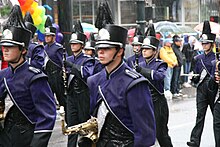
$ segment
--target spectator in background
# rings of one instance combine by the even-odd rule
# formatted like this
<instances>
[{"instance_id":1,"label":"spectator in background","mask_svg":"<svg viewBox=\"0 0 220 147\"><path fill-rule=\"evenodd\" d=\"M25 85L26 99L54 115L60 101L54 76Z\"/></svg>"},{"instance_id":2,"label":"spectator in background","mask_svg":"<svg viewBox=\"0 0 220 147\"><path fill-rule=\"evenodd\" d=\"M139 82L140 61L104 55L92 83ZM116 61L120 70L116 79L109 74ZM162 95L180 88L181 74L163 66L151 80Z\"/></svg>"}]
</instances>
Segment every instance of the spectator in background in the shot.
<instances>
[{"instance_id":1,"label":"spectator in background","mask_svg":"<svg viewBox=\"0 0 220 147\"><path fill-rule=\"evenodd\" d=\"M173 73L171 83L171 91L173 95L173 97L176 97L174 98L181 96L180 92L179 94L180 86L180 79L181 67L183 63L183 55L181 51L182 41L182 40L178 35L174 35L173 37L173 41L172 48L177 58L178 64L178 65L173 68Z\"/></svg>"},{"instance_id":2,"label":"spectator in background","mask_svg":"<svg viewBox=\"0 0 220 147\"><path fill-rule=\"evenodd\" d=\"M160 32L156 32L156 38L160 41L158 47L159 50L163 45L163 36Z\"/></svg>"},{"instance_id":3,"label":"spectator in background","mask_svg":"<svg viewBox=\"0 0 220 147\"><path fill-rule=\"evenodd\" d=\"M8 62L5 61L3 56L3 52L2 54L3 50L1 46L0 48L0 70L8 67Z\"/></svg>"},{"instance_id":4,"label":"spectator in background","mask_svg":"<svg viewBox=\"0 0 220 147\"><path fill-rule=\"evenodd\" d=\"M171 81L173 73L173 68L178 65L177 57L176 56L171 46L173 42L172 39L173 38L168 38L164 39L164 45L160 50L159 55L160 59L161 59L167 63L168 65L167 72L166 70L166 75L164 81L164 91L165 89L164 93L166 98L168 99L172 99L172 94L170 90L171 88Z\"/></svg>"},{"instance_id":5,"label":"spectator in background","mask_svg":"<svg viewBox=\"0 0 220 147\"><path fill-rule=\"evenodd\" d=\"M190 36L188 37L187 35L187 40L189 41L184 44L182 52L184 57L184 74L188 74L190 73L191 65L193 60L193 56L194 50L196 39L194 36ZM191 87L191 86L188 82L188 76L184 76L184 80L183 78L184 81L183 86L186 87ZM185 38L184 39L185 41Z\"/></svg>"}]
</instances>

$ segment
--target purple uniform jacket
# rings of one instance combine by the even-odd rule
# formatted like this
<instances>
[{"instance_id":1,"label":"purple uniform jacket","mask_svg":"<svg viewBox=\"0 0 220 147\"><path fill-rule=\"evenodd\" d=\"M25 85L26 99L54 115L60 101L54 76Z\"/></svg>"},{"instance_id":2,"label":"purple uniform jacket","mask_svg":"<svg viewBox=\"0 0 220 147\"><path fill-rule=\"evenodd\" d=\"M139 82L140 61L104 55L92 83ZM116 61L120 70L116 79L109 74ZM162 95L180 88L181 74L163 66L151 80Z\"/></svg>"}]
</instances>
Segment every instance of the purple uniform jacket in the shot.
<instances>
[{"instance_id":1,"label":"purple uniform jacket","mask_svg":"<svg viewBox=\"0 0 220 147\"><path fill-rule=\"evenodd\" d=\"M134 68L135 64L136 60L135 62L136 59L134 58L136 58L134 54L133 56L132 56L127 59L127 63L129 67ZM139 63L145 61L145 60L142 55L143 54L139 54L139 60L138 61Z\"/></svg>"},{"instance_id":2,"label":"purple uniform jacket","mask_svg":"<svg viewBox=\"0 0 220 147\"><path fill-rule=\"evenodd\" d=\"M62 68L63 58L63 46L58 43L55 42L49 46L48 44L46 45L44 49L45 49L46 55L48 55L49 59L59 67Z\"/></svg>"},{"instance_id":3,"label":"purple uniform jacket","mask_svg":"<svg viewBox=\"0 0 220 147\"><path fill-rule=\"evenodd\" d=\"M91 112L93 112L96 106L98 100L102 97L107 104L110 111L116 115L119 120L128 130L134 134L134 147L149 147L155 143L155 125L154 112L152 103L151 96L147 83L144 77L137 73L131 70L131 68L127 66L127 64L123 63L108 76L105 69L100 72L88 78L88 85L90 89L90 102Z\"/></svg>"},{"instance_id":4,"label":"purple uniform jacket","mask_svg":"<svg viewBox=\"0 0 220 147\"><path fill-rule=\"evenodd\" d=\"M95 74L101 71L104 67L99 61L100 60L96 57L94 57L95 61L94 67L94 71L93 74Z\"/></svg>"},{"instance_id":5,"label":"purple uniform jacket","mask_svg":"<svg viewBox=\"0 0 220 147\"><path fill-rule=\"evenodd\" d=\"M29 64L39 69L43 69L42 68L44 64L44 59L45 55L44 50L44 46L33 42L30 42L29 44L28 51L26 56Z\"/></svg>"},{"instance_id":6,"label":"purple uniform jacket","mask_svg":"<svg viewBox=\"0 0 220 147\"><path fill-rule=\"evenodd\" d=\"M80 65L81 67L81 74L82 78L86 79L90 76L93 75L94 67L94 62L95 62L93 58L88 56L87 56L81 52L79 55L75 56L72 55L72 56L67 57L67 61L77 65ZM71 69L67 69L68 71Z\"/></svg>"},{"instance_id":7,"label":"purple uniform jacket","mask_svg":"<svg viewBox=\"0 0 220 147\"><path fill-rule=\"evenodd\" d=\"M212 62L214 59L215 61L215 53L211 51L212 52L210 52L207 54L204 53L204 54L197 55L195 58L196 63L195 64L194 73L200 74L202 71L202 70L206 68L206 70L211 77L215 76L214 75L214 72L213 67L214 69Z\"/></svg>"},{"instance_id":8,"label":"purple uniform jacket","mask_svg":"<svg viewBox=\"0 0 220 147\"><path fill-rule=\"evenodd\" d=\"M30 122L35 125L35 133L42 132L52 132L55 123L56 117L56 111L55 100L48 84L46 75L42 73L39 69L32 67L26 62L25 62L13 70L9 67L1 71L0 72L0 98L2 96L4 91L6 90L12 101Z\"/></svg>"},{"instance_id":9,"label":"purple uniform jacket","mask_svg":"<svg viewBox=\"0 0 220 147\"><path fill-rule=\"evenodd\" d=\"M166 63L161 60L154 58L147 63L145 62L147 61L144 61L140 63L139 64L140 67L151 69L151 73L150 77L152 78L147 79L158 89L160 93L164 93L164 80L166 72L168 66L167 63Z\"/></svg>"}]
</instances>

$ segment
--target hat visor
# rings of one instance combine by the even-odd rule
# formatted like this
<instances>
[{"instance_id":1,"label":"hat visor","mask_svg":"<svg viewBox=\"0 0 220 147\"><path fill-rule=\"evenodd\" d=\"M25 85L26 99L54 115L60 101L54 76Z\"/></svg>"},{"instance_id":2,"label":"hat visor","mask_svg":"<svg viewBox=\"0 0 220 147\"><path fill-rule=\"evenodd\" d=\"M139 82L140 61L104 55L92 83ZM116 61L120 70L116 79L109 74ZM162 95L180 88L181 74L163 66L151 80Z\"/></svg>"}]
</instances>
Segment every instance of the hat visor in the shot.
<instances>
[{"instance_id":1,"label":"hat visor","mask_svg":"<svg viewBox=\"0 0 220 147\"><path fill-rule=\"evenodd\" d=\"M213 43L215 41L211 40L202 40L199 42L204 43Z\"/></svg>"},{"instance_id":2,"label":"hat visor","mask_svg":"<svg viewBox=\"0 0 220 147\"><path fill-rule=\"evenodd\" d=\"M140 48L143 49L152 49L150 48L156 49L156 47L152 45L144 45Z\"/></svg>"},{"instance_id":3,"label":"hat visor","mask_svg":"<svg viewBox=\"0 0 220 147\"><path fill-rule=\"evenodd\" d=\"M20 43L15 41L9 40L4 40L0 41L0 46L20 46L18 45L24 46L24 43Z\"/></svg>"},{"instance_id":4,"label":"hat visor","mask_svg":"<svg viewBox=\"0 0 220 147\"><path fill-rule=\"evenodd\" d=\"M76 43L84 44L82 41L78 40L70 40L69 43L72 44L78 44Z\"/></svg>"},{"instance_id":5,"label":"hat visor","mask_svg":"<svg viewBox=\"0 0 220 147\"><path fill-rule=\"evenodd\" d=\"M99 44L95 45L95 47L96 49L101 48L113 48L117 47L117 45L107 44Z\"/></svg>"},{"instance_id":6,"label":"hat visor","mask_svg":"<svg viewBox=\"0 0 220 147\"><path fill-rule=\"evenodd\" d=\"M95 50L95 48L93 47L84 47L84 50Z\"/></svg>"},{"instance_id":7,"label":"hat visor","mask_svg":"<svg viewBox=\"0 0 220 147\"><path fill-rule=\"evenodd\" d=\"M133 42L132 45L142 45L142 43L138 42Z\"/></svg>"},{"instance_id":8,"label":"hat visor","mask_svg":"<svg viewBox=\"0 0 220 147\"><path fill-rule=\"evenodd\" d=\"M51 35L55 36L55 33L48 32L46 33L45 31L45 36L50 36Z\"/></svg>"}]
</instances>

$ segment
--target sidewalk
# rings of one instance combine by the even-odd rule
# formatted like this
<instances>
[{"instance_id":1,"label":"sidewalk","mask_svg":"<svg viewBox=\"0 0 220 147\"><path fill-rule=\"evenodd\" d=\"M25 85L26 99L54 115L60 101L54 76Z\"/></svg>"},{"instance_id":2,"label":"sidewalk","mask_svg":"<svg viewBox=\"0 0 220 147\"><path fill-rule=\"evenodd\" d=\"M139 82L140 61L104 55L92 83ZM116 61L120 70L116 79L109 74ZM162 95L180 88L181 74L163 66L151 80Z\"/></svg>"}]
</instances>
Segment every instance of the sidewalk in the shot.
<instances>
[{"instance_id":1,"label":"sidewalk","mask_svg":"<svg viewBox=\"0 0 220 147\"><path fill-rule=\"evenodd\" d=\"M184 95L186 95L187 98L195 98L196 96L196 89L197 88L193 87L184 88L186 87L183 88L181 93Z\"/></svg>"}]
</instances>

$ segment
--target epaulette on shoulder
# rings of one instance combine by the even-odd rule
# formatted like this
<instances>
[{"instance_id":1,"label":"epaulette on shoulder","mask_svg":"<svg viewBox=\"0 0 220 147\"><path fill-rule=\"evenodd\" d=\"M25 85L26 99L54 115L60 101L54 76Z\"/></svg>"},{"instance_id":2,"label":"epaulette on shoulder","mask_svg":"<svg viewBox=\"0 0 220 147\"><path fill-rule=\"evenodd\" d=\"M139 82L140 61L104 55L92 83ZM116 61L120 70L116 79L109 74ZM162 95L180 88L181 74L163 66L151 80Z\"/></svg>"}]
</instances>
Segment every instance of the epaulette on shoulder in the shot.
<instances>
[{"instance_id":1,"label":"epaulette on shoulder","mask_svg":"<svg viewBox=\"0 0 220 147\"><path fill-rule=\"evenodd\" d=\"M156 62L162 62L164 60L158 59L156 59Z\"/></svg>"},{"instance_id":2,"label":"epaulette on shoulder","mask_svg":"<svg viewBox=\"0 0 220 147\"><path fill-rule=\"evenodd\" d=\"M36 68L32 66L29 66L29 71L33 72L33 73L37 74L41 73L41 70Z\"/></svg>"},{"instance_id":3,"label":"epaulette on shoulder","mask_svg":"<svg viewBox=\"0 0 220 147\"><path fill-rule=\"evenodd\" d=\"M38 45L38 43L37 42L33 42L33 44Z\"/></svg>"},{"instance_id":4,"label":"epaulette on shoulder","mask_svg":"<svg viewBox=\"0 0 220 147\"><path fill-rule=\"evenodd\" d=\"M134 79L136 79L140 77L140 75L134 71L127 69L125 69L125 74L133 78Z\"/></svg>"},{"instance_id":5,"label":"epaulette on shoulder","mask_svg":"<svg viewBox=\"0 0 220 147\"><path fill-rule=\"evenodd\" d=\"M84 54L83 55L83 56L91 58L90 57L92 56Z\"/></svg>"},{"instance_id":6,"label":"epaulette on shoulder","mask_svg":"<svg viewBox=\"0 0 220 147\"><path fill-rule=\"evenodd\" d=\"M60 47L64 47L62 45L56 42L55 44Z\"/></svg>"},{"instance_id":7,"label":"epaulette on shoulder","mask_svg":"<svg viewBox=\"0 0 220 147\"><path fill-rule=\"evenodd\" d=\"M95 57L96 58L94 59L99 61L99 58Z\"/></svg>"}]
</instances>

